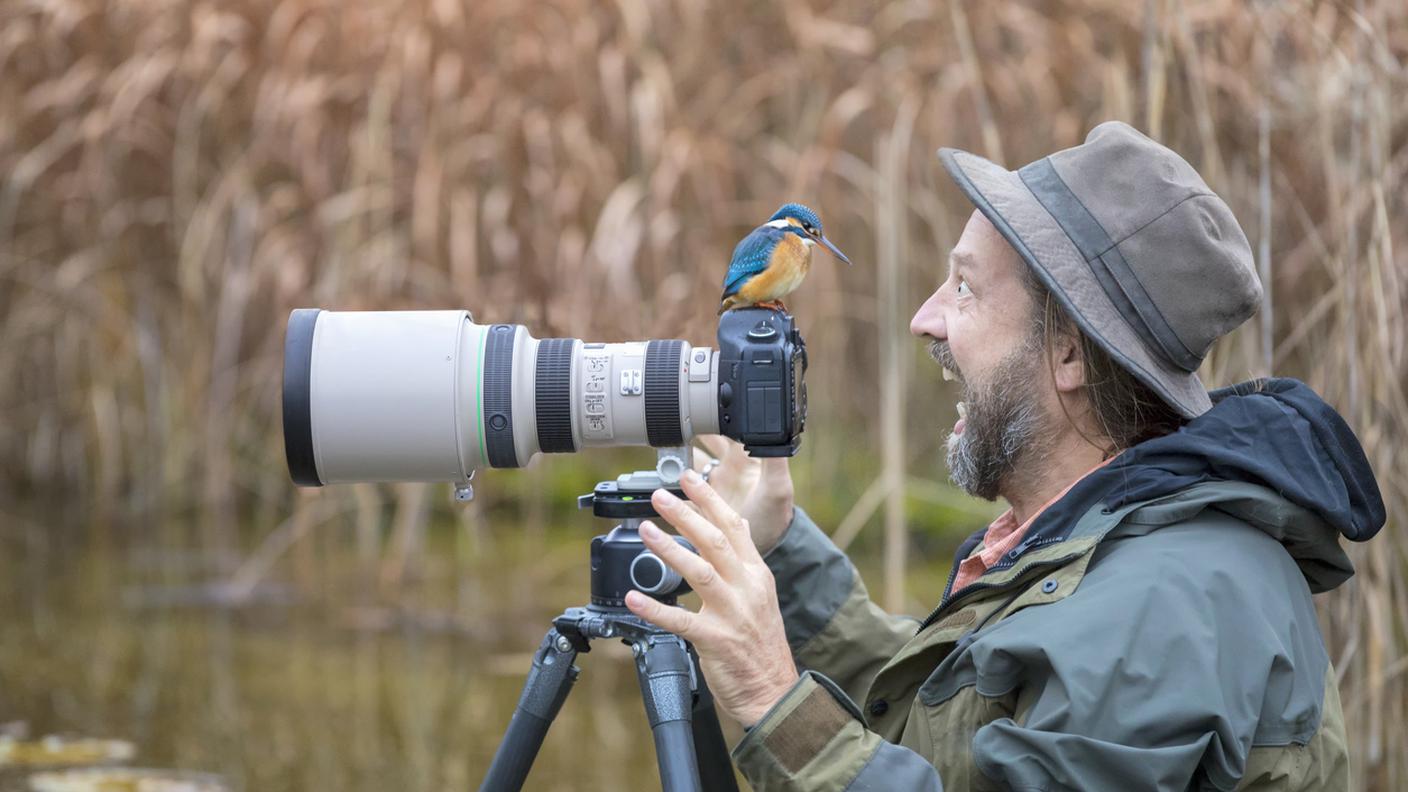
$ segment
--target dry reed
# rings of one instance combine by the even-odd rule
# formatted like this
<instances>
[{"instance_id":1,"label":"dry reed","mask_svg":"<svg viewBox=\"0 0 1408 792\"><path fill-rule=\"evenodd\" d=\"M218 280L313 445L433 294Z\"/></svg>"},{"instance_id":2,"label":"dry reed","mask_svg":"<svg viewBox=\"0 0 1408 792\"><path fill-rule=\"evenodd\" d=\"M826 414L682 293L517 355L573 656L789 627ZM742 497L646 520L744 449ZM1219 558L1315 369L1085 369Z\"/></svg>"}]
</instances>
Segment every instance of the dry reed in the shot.
<instances>
[{"instance_id":1,"label":"dry reed","mask_svg":"<svg viewBox=\"0 0 1408 792\"><path fill-rule=\"evenodd\" d=\"M887 516L887 601L902 602L903 500L909 470L942 479L935 381L906 376L918 349L904 337L904 319L935 283L966 207L935 165L934 149L953 144L1016 164L1076 142L1098 120L1124 118L1182 151L1232 204L1258 248L1268 299L1262 317L1219 345L1203 373L1213 385L1271 372L1303 378L1343 412L1363 440L1394 516L1378 540L1351 549L1360 576L1322 603L1326 631L1340 675L1358 786L1386 790L1408 786L1408 483L1405 456L1405 258L1400 230L1408 226L1408 7L1397 0L1254 2L889 3L745 4L648 3L265 0L13 0L0 8L0 494L0 520L24 509L100 527L125 518L202 526L190 539L233 572L240 521L307 526L338 513L369 558L384 504L394 504L401 550L382 578L391 584L410 572L426 510L423 489L360 487L290 497L278 426L282 321L291 307L467 307L486 320L524 322L541 336L709 338L718 281L733 241L786 198L819 205L829 232L859 263L850 271L820 263L794 303L812 347L812 424L799 469L804 500L851 487L856 449L884 464L862 514L845 522L849 539L882 504ZM261 550L237 580L271 563ZM877 416L875 382L890 389Z\"/></svg>"}]
</instances>

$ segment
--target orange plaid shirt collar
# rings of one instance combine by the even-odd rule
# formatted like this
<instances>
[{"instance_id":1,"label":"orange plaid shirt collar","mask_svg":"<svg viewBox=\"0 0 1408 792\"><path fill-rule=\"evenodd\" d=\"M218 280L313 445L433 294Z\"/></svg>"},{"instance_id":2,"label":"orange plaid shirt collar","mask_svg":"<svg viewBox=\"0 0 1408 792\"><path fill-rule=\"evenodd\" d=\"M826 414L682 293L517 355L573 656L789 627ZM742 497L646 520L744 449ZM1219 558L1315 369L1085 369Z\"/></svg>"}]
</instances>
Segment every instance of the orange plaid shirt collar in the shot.
<instances>
[{"instance_id":1,"label":"orange plaid shirt collar","mask_svg":"<svg viewBox=\"0 0 1408 792\"><path fill-rule=\"evenodd\" d=\"M1020 526L1016 522L1011 507L992 522L985 532L982 543L965 559L961 562L950 591L955 594L974 582L1022 541L1035 519L1049 507L1063 497L1072 488L1083 479L1112 461L1113 457L1099 463L1074 480L1064 489L1048 501Z\"/></svg>"}]
</instances>

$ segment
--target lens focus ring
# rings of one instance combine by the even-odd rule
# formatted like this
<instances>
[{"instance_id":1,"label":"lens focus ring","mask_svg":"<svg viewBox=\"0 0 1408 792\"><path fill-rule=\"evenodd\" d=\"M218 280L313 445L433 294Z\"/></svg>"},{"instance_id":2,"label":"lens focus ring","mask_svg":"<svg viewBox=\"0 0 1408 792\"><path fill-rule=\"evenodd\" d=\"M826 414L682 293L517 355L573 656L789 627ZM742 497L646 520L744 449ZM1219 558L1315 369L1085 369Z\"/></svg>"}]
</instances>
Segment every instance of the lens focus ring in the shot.
<instances>
[{"instance_id":1,"label":"lens focus ring","mask_svg":"<svg viewBox=\"0 0 1408 792\"><path fill-rule=\"evenodd\" d=\"M576 451L571 422L571 376L572 354L575 338L553 338L540 341L537 350L535 377L535 407L539 449L545 453L563 453Z\"/></svg>"},{"instance_id":2,"label":"lens focus ring","mask_svg":"<svg viewBox=\"0 0 1408 792\"><path fill-rule=\"evenodd\" d=\"M651 340L647 345L645 360L644 385L644 400L647 440L653 448L684 445L680 414L680 369L684 342L679 340Z\"/></svg>"}]
</instances>

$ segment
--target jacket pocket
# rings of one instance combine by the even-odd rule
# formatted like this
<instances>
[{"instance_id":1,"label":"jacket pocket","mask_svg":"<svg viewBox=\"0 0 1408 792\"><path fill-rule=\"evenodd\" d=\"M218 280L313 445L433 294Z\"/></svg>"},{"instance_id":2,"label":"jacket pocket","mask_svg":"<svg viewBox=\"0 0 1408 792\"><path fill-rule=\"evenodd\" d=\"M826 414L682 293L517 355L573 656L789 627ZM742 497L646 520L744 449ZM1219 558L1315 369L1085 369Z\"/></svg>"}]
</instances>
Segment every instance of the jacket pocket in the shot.
<instances>
[{"instance_id":1,"label":"jacket pocket","mask_svg":"<svg viewBox=\"0 0 1408 792\"><path fill-rule=\"evenodd\" d=\"M929 756L939 770L946 789L998 792L1002 787L981 773L973 759L972 741L978 729L995 720L1014 717L1018 694L1015 690L996 697L983 696L970 684L937 705L926 705L922 695L915 698L914 715L916 720L923 719L922 731L927 737L929 746L914 749Z\"/></svg>"}]
</instances>

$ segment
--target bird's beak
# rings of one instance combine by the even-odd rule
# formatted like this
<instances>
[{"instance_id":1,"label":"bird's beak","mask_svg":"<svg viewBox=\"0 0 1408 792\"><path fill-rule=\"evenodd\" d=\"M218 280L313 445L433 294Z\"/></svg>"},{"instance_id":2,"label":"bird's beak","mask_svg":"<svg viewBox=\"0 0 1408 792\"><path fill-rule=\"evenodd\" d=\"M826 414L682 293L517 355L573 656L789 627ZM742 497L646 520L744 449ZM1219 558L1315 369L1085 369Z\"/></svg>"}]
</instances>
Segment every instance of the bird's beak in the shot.
<instances>
[{"instance_id":1,"label":"bird's beak","mask_svg":"<svg viewBox=\"0 0 1408 792\"><path fill-rule=\"evenodd\" d=\"M850 266L851 262L848 257L844 254L829 240L823 235L819 235L817 240L838 258Z\"/></svg>"}]
</instances>

